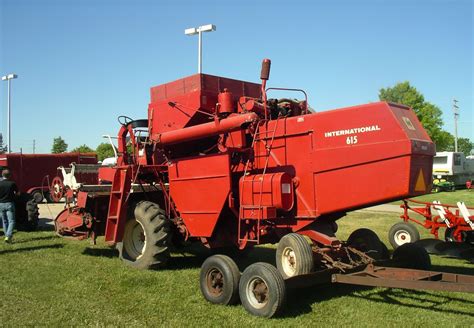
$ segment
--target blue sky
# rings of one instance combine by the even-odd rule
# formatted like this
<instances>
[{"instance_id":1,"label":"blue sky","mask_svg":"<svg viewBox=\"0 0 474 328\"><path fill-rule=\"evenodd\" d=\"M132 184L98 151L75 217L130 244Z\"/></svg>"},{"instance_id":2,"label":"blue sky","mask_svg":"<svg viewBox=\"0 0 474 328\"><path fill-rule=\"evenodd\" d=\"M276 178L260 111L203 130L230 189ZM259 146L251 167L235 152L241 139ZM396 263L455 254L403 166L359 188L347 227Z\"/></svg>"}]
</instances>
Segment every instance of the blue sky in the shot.
<instances>
[{"instance_id":1,"label":"blue sky","mask_svg":"<svg viewBox=\"0 0 474 328\"><path fill-rule=\"evenodd\" d=\"M459 100L460 110L459 135L474 140L473 77L473 0L328 1L184 1L0 0L0 75L15 71L20 77L13 82L12 117L12 151L32 152L32 142L36 138L37 152L49 152L55 135L63 137L69 145L69 149L84 143L94 148L102 141L101 134L117 134L116 116L124 114L136 118L146 118L150 87L197 72L197 38L183 35L184 28L211 23L217 25L217 32L204 34L204 73L258 82L262 58L272 58L272 69L269 85L304 88L308 93L311 106L320 111L376 101L379 89L408 79L431 102L439 106L444 114L445 129L452 132L454 128L451 105L453 97ZM0 85L0 131L6 136L6 83Z\"/></svg>"}]
</instances>

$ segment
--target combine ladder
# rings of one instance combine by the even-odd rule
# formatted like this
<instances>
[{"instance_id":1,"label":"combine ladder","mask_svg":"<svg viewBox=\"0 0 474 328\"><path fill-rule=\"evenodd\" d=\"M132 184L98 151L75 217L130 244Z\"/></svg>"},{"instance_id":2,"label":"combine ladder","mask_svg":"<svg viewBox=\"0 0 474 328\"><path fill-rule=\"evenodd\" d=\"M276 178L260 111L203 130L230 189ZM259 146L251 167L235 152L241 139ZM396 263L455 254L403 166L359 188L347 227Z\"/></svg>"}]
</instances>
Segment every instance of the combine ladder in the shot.
<instances>
[{"instance_id":1,"label":"combine ladder","mask_svg":"<svg viewBox=\"0 0 474 328\"><path fill-rule=\"evenodd\" d=\"M265 157L265 162L261 176L260 183L260 189L259 200L258 205L245 205L240 207L238 229L238 243L245 242L254 242L258 244L260 243L260 222L262 217L264 206L262 206L263 188L263 183L267 168L268 168L269 159L272 149L272 147L275 137L279 119L277 119L275 125L274 129L270 131L260 132L260 126L258 124L252 141L251 148L254 152L255 151L254 147L257 141L263 141L266 150ZM247 234L242 238L242 222L248 220L257 220L256 239L247 239ZM242 186L241 194L243 194L245 187L245 183L254 183L254 181L245 179L249 173L249 169L251 158L249 157L245 165L244 174L244 178ZM249 209L257 211L257 218L248 218L242 217L243 209ZM265 139L258 139L257 137L264 133L266 137L270 132L272 134L271 138L269 142ZM268 129L268 121L266 121L265 124Z\"/></svg>"},{"instance_id":2,"label":"combine ladder","mask_svg":"<svg viewBox=\"0 0 474 328\"><path fill-rule=\"evenodd\" d=\"M122 239L123 235L124 223L126 219L126 205L128 196L130 192L132 176L131 175L131 169L126 166L122 167L118 167L114 175L110 197L107 220L106 224L105 237L105 242L112 244Z\"/></svg>"}]
</instances>

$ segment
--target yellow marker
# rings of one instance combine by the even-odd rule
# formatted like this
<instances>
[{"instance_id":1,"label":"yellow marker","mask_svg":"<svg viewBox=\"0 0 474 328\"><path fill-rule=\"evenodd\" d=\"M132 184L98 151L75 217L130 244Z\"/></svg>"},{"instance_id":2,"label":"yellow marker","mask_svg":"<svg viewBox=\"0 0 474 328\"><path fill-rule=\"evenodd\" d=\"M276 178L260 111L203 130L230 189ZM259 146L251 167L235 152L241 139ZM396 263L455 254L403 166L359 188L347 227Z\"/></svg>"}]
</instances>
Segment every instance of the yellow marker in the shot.
<instances>
[{"instance_id":1,"label":"yellow marker","mask_svg":"<svg viewBox=\"0 0 474 328\"><path fill-rule=\"evenodd\" d=\"M426 186L424 178L423 171L421 168L420 171L418 175L415 187L415 191L424 191L426 190Z\"/></svg>"}]
</instances>

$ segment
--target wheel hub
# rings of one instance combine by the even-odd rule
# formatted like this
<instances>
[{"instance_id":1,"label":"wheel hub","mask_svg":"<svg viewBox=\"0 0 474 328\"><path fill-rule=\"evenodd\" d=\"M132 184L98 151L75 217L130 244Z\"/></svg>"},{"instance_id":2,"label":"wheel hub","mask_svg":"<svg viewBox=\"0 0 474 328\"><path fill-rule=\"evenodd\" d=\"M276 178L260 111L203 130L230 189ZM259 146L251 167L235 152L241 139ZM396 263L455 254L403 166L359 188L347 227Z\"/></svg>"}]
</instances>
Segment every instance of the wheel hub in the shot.
<instances>
[{"instance_id":1,"label":"wheel hub","mask_svg":"<svg viewBox=\"0 0 474 328\"><path fill-rule=\"evenodd\" d=\"M293 249L289 247L287 247L283 250L282 257L282 266L284 271L287 276L291 276L295 275L296 271L296 257L295 253Z\"/></svg>"},{"instance_id":2,"label":"wheel hub","mask_svg":"<svg viewBox=\"0 0 474 328\"><path fill-rule=\"evenodd\" d=\"M217 268L213 268L207 273L206 277L206 281L208 289L214 296L218 296L222 294L223 290L224 282L223 273L219 270Z\"/></svg>"},{"instance_id":3,"label":"wheel hub","mask_svg":"<svg viewBox=\"0 0 474 328\"><path fill-rule=\"evenodd\" d=\"M137 221L135 221L135 224L131 227L128 238L124 239L124 246L127 252L132 259L137 260L142 256L144 251L146 247L146 238L144 230L141 224Z\"/></svg>"},{"instance_id":4,"label":"wheel hub","mask_svg":"<svg viewBox=\"0 0 474 328\"><path fill-rule=\"evenodd\" d=\"M409 233L407 231L403 230L400 230L395 233L394 238L396 242L398 245L402 245L406 243L410 243L411 242L411 238Z\"/></svg>"},{"instance_id":5,"label":"wheel hub","mask_svg":"<svg viewBox=\"0 0 474 328\"><path fill-rule=\"evenodd\" d=\"M269 297L269 290L267 284L261 277L257 277L249 281L247 285L247 297L249 302L253 307L258 309L263 307L267 304Z\"/></svg>"}]
</instances>

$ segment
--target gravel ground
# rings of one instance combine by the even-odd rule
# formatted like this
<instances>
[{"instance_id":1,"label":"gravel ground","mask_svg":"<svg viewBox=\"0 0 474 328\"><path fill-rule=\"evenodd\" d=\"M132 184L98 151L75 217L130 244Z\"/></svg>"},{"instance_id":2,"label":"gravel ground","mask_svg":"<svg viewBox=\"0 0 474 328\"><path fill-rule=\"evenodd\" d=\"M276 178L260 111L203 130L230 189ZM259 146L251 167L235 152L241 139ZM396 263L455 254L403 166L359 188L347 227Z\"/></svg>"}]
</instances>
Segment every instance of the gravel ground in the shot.
<instances>
[{"instance_id":1,"label":"gravel ground","mask_svg":"<svg viewBox=\"0 0 474 328\"><path fill-rule=\"evenodd\" d=\"M39 204L39 216L40 220L39 223L40 227L43 226L53 225L53 221L56 217L64 208L64 203L53 204L43 203L44 204Z\"/></svg>"}]
</instances>

